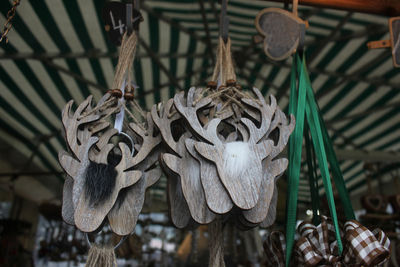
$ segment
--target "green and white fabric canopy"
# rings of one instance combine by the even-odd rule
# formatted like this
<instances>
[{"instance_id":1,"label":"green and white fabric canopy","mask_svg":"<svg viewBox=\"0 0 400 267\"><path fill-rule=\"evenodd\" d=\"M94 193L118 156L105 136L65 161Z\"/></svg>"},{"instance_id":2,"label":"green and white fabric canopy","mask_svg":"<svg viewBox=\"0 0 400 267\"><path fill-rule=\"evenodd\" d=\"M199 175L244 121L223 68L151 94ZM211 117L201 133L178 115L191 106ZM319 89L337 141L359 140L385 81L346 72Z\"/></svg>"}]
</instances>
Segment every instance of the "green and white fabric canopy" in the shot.
<instances>
[{"instance_id":1,"label":"green and white fabric canopy","mask_svg":"<svg viewBox=\"0 0 400 267\"><path fill-rule=\"evenodd\" d=\"M21 0L9 36L9 44L0 43L0 138L27 157L38 147L34 163L44 170L58 173L61 169L57 161L57 152L65 147L60 131L60 113L66 102L73 98L78 103L92 93L97 100L111 86L114 68L117 62L118 50L108 41L101 16L104 0ZM393 68L390 50L367 50L366 42L374 40L389 39L387 18L373 15L299 6L299 16L310 22L306 34L306 46L310 75L317 99L336 149L344 154L340 163L349 191L354 192L365 189L365 176L362 157L350 157L352 150L372 156L375 152L399 158L400 151L400 70ZM149 110L153 104L170 98L180 89L205 85L212 73L214 56L218 39L219 4L215 1L158 1L146 0L140 5L144 21L140 26L141 42L134 65L134 78L139 87L137 96L142 107ZM255 15L262 9L268 7L283 7L283 4L262 1L230 0L229 5L230 31L239 82L246 89L252 86L258 87L264 95L275 94L282 109L287 112L291 59L281 62L272 62L264 55L261 44L253 44L253 37L257 34L254 24ZM299 201L310 201L307 179L300 181ZM12 1L4 0L0 7L0 23L5 22L8 10L12 7ZM154 190L164 195L165 180ZM61 174L47 179L61 179ZM148 53L144 46L148 46L152 52Z\"/></svg>"}]
</instances>

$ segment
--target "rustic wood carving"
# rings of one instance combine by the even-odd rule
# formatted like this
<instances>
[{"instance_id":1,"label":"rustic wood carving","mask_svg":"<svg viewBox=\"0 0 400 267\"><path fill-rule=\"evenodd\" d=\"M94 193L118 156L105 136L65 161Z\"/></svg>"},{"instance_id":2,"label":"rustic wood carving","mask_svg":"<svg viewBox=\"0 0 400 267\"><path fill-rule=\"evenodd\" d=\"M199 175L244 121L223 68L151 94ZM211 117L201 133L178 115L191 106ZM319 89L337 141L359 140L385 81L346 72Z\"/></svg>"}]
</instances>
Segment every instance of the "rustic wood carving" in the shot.
<instances>
[{"instance_id":1,"label":"rustic wood carving","mask_svg":"<svg viewBox=\"0 0 400 267\"><path fill-rule=\"evenodd\" d=\"M147 114L146 123L140 125L130 122L129 127L135 144L127 144L121 138L116 147L111 140L114 136L119 136L118 130L110 126L110 115L119 111L121 104L108 93L93 108L91 95L82 103L78 107L74 113L71 109L73 102L67 103L62 114L62 118L67 144L71 153L63 151L59 152L59 162L68 175L64 187L63 207L62 212L64 220L71 224L75 224L79 229L85 232L92 232L102 225L107 215L112 229L116 233L120 235L126 235L131 233L135 227L138 215L143 205L145 189L155 183L159 178L161 174L160 170L154 168L158 158L161 137L155 131L154 125L150 114ZM90 183L88 181L92 166L97 167ZM110 157L116 162L110 163ZM108 176L115 173L115 177ZM134 148L137 152L133 153Z\"/></svg>"},{"instance_id":2,"label":"rustic wood carving","mask_svg":"<svg viewBox=\"0 0 400 267\"><path fill-rule=\"evenodd\" d=\"M287 167L287 159L275 159L283 150L294 127L294 117L288 122L285 115L277 106L275 98L271 96L269 105L257 88L252 90L256 98L233 90L225 90L227 94L217 93L213 91L206 93L201 89L192 87L186 95L182 92L177 94L164 105L153 106L152 115L154 121L161 133L163 141L170 151L161 156L161 163L168 178L170 211L173 223L179 227L187 226L190 218L181 215L189 210L192 219L199 223L209 223L217 218L216 214L232 214L241 229L249 229L260 224L269 225L275 220L277 195L276 188L276 181ZM181 122L178 130L172 128L177 121Z\"/></svg>"},{"instance_id":3,"label":"rustic wood carving","mask_svg":"<svg viewBox=\"0 0 400 267\"><path fill-rule=\"evenodd\" d=\"M173 102L171 100L158 112L156 106L153 106L152 113L153 119L155 123L159 128L162 136L165 141L174 154L170 153L164 153L161 158L163 166L169 170L166 172L173 175L168 181L170 209L172 220L177 227L185 227L189 221L188 217L182 215L188 208L192 218L197 222L203 224L211 222L216 215L210 210L206 204L205 197L200 178L200 166L198 161L194 155L195 151L191 144L185 144L185 140L189 140L190 134L186 133L181 136L177 142L174 139L171 124L181 116L177 115L170 117L170 113ZM181 204L182 201L186 202L188 206ZM199 105L204 106L201 102Z\"/></svg>"}]
</instances>

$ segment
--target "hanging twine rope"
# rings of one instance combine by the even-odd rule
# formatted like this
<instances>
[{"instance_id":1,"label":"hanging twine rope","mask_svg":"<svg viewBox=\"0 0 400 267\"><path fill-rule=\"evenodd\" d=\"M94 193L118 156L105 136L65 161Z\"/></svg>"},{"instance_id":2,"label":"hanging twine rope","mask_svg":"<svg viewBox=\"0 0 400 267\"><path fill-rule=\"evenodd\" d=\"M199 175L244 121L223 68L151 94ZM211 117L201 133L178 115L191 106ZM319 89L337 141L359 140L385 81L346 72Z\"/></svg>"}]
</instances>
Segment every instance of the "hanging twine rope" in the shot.
<instances>
[{"instance_id":1,"label":"hanging twine rope","mask_svg":"<svg viewBox=\"0 0 400 267\"><path fill-rule=\"evenodd\" d=\"M209 232L209 239L210 245L209 243L210 248L209 265L211 267L225 267L224 258L224 238L223 233L222 224L220 220L216 220L208 226Z\"/></svg>"},{"instance_id":2,"label":"hanging twine rope","mask_svg":"<svg viewBox=\"0 0 400 267\"><path fill-rule=\"evenodd\" d=\"M218 82L217 81L219 78L222 85L225 85L227 80L236 80L236 77L233 64L231 53L231 41L229 37L227 41L226 44L220 36L217 52L217 59L212 78L212 81Z\"/></svg>"},{"instance_id":3,"label":"hanging twine rope","mask_svg":"<svg viewBox=\"0 0 400 267\"><path fill-rule=\"evenodd\" d=\"M85 267L96 267L100 266L105 267L115 267L117 266L117 262L115 253L114 248L109 246L105 247L97 246L99 245L93 244L90 249L88 256Z\"/></svg>"},{"instance_id":4,"label":"hanging twine rope","mask_svg":"<svg viewBox=\"0 0 400 267\"><path fill-rule=\"evenodd\" d=\"M112 84L112 88L120 89L127 73L127 79L126 84L128 85L126 89L129 93L131 89L130 85L132 80L132 63L133 63L136 50L137 40L137 35L135 31L129 35L125 33L122 40L119 57L118 62L115 73L114 79Z\"/></svg>"}]
</instances>

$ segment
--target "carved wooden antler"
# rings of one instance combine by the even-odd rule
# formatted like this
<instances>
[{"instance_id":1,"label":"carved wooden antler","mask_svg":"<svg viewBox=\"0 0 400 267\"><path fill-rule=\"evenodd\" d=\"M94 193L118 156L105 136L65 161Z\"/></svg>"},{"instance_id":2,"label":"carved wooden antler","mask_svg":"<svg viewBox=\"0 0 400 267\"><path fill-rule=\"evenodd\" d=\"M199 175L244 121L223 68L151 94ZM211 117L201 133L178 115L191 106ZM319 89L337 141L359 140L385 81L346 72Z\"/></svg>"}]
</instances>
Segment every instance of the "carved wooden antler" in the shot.
<instances>
[{"instance_id":1,"label":"carved wooden antler","mask_svg":"<svg viewBox=\"0 0 400 267\"><path fill-rule=\"evenodd\" d=\"M166 173L168 173L168 197L170 209L170 215L173 222L176 227L181 228L186 227L190 220L190 212L187 203L184 199L182 188L181 180L165 163L163 159L163 155L162 153L160 163ZM173 99L170 99L165 106L160 103L158 111L157 105L153 105L151 112L153 120L160 132L163 140L170 150L178 156L180 153L179 141L175 141L172 134L171 125L176 120L180 119L180 115L177 113L171 116L171 110L173 106Z\"/></svg>"},{"instance_id":2,"label":"carved wooden antler","mask_svg":"<svg viewBox=\"0 0 400 267\"><path fill-rule=\"evenodd\" d=\"M244 218L250 222L256 224L262 222L261 226L268 227L275 221L277 196L276 182L286 169L289 161L285 158L273 159L283 151L288 141L289 137L295 126L295 119L292 114L290 122L288 124L285 114L277 107L275 111L275 116L265 137L268 138L269 134L277 128L279 129L279 138L276 145L274 145L268 158L264 160L263 164L264 168L264 175L261 186L260 198L256 206L252 209L247 211L243 211ZM247 102L249 104L254 106L253 103ZM273 101L271 96L271 98L271 104Z\"/></svg>"},{"instance_id":3,"label":"carved wooden antler","mask_svg":"<svg viewBox=\"0 0 400 267\"><path fill-rule=\"evenodd\" d=\"M161 135L155 135L155 127L152 119L150 113L147 113L147 131L144 130L136 124L132 123L129 124L129 128L137 135L141 138L142 142L139 150L129 163L128 169L134 168L142 173L139 181L130 187L126 189L125 195L119 199L108 214L109 223L114 232L119 235L126 235L132 233L136 225L137 220L144 203L145 191L147 188L157 182L161 175L161 170L157 168L148 169L158 160L159 151L157 148L161 141Z\"/></svg>"},{"instance_id":4,"label":"carved wooden antler","mask_svg":"<svg viewBox=\"0 0 400 267\"><path fill-rule=\"evenodd\" d=\"M169 179L169 198L171 206L171 213L174 224L178 227L186 226L188 221L184 221L180 218L186 207L177 202L185 201L185 200L176 198L183 195L186 200L190 213L195 221L199 223L209 223L215 218L215 214L208 208L205 197L200 178L200 167L199 163L194 156L189 153L190 151L195 152L192 146L184 141L191 137L189 133L182 135L177 143L174 141L171 130L171 125L172 121L168 117L169 110L173 102L169 100L163 114L158 115L154 106L152 112L153 118L160 130L164 139L170 148L174 151L176 155L167 153L162 155L162 161L165 167L171 172L180 177L177 179ZM195 90L193 87L188 95L188 99L182 101L193 104L195 94ZM204 107L204 103L198 103L197 107Z\"/></svg>"},{"instance_id":5,"label":"carved wooden antler","mask_svg":"<svg viewBox=\"0 0 400 267\"><path fill-rule=\"evenodd\" d=\"M260 109L262 120L260 128L257 128L252 121L246 118L242 118L241 121L247 127L249 134L249 140L246 142L232 142L224 143L218 138L216 128L220 120L214 119L211 121L207 131L193 127L194 130L206 140L211 141L212 145L201 142L195 143L196 150L204 157L214 162L217 167L219 176L222 182L227 189L233 202L242 209L250 209L254 207L258 201L261 182L262 180L262 161L270 154L273 143L271 140L263 140L259 142L266 134L273 114L276 104L272 102L271 106L263 105ZM247 154L237 162L236 157ZM181 112L184 117L188 112ZM239 147L240 151L232 151Z\"/></svg>"}]
</instances>

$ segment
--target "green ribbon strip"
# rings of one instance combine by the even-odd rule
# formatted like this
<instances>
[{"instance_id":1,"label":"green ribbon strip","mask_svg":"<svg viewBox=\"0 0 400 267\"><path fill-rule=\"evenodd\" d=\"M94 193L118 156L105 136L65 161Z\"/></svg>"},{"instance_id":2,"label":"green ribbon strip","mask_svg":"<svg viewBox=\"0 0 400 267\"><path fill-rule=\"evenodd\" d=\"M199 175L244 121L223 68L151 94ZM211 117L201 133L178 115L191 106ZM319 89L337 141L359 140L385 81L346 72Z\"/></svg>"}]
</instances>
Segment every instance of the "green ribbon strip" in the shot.
<instances>
[{"instance_id":1,"label":"green ribbon strip","mask_svg":"<svg viewBox=\"0 0 400 267\"><path fill-rule=\"evenodd\" d=\"M310 138L309 132L308 131L308 127L306 127L305 136L306 159L307 164L308 168L309 184L310 186L311 200L313 215L312 221L314 225L316 225L320 224L319 209L320 209L319 196L319 192L318 181L316 173L315 155L312 152L312 144Z\"/></svg>"},{"instance_id":2,"label":"green ribbon strip","mask_svg":"<svg viewBox=\"0 0 400 267\"><path fill-rule=\"evenodd\" d=\"M307 81L304 76L302 68L300 72L298 103L295 102L296 96L296 77L291 82L291 87L290 91L291 95L291 99L289 103L289 111L296 116L296 123L294 131L289 141L289 157L288 184L287 207L286 236L286 244L287 248L286 253L286 266L289 266L290 258L294 242L296 222L297 199L298 195L298 188L300 172L302 147L306 100L306 85ZM293 63L291 75L293 78L296 72L296 64ZM299 64L301 64L300 58L296 55L295 61Z\"/></svg>"},{"instance_id":3,"label":"green ribbon strip","mask_svg":"<svg viewBox=\"0 0 400 267\"><path fill-rule=\"evenodd\" d=\"M293 249L296 223L296 218L299 178L300 176L301 159L305 118L307 119L311 136L312 146L307 128L305 137L306 139L306 148L308 171L312 201L312 205L314 216L313 223L317 224L319 220L319 202L318 181L316 173L316 166L315 158L317 158L319 165L330 212L334 227L339 251L340 255L344 249L341 240L329 169L328 162L332 170L334 181L344 208L346 219L350 220L355 218L354 213L341 171L330 139L322 118L321 113L317 104L311 84L306 66L304 53L302 59L296 54L293 58L293 63L291 71L291 81L289 105L289 113L294 115L296 119L296 125L293 133L289 141L289 157L288 180L286 235L286 266L289 266L291 255ZM297 77L299 77L299 83L297 87ZM311 145L314 149L312 154Z\"/></svg>"},{"instance_id":4,"label":"green ribbon strip","mask_svg":"<svg viewBox=\"0 0 400 267\"><path fill-rule=\"evenodd\" d=\"M340 255L342 253L343 247L341 240L340 233L334 200L334 197L330 177L326 155L319 118L318 111L315 106L310 99L310 94L313 94L312 88L309 86L307 86L307 98L306 113L307 119L309 123L311 135L319 165L328 202L328 204L334 227L339 251ZM305 64L303 60L303 65Z\"/></svg>"}]
</instances>

